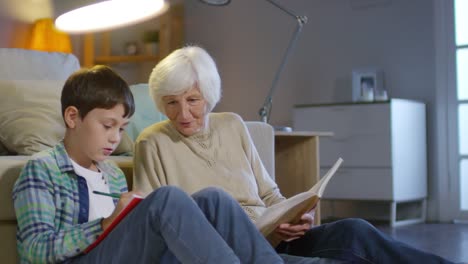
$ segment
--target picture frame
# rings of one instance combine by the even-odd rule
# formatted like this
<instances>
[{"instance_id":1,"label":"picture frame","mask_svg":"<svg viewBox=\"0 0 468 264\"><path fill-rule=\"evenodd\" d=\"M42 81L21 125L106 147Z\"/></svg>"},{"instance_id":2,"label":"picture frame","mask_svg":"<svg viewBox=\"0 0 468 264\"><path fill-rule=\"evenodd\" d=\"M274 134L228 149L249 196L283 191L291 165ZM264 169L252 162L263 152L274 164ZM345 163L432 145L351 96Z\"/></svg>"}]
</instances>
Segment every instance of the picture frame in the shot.
<instances>
[{"instance_id":1,"label":"picture frame","mask_svg":"<svg viewBox=\"0 0 468 264\"><path fill-rule=\"evenodd\" d=\"M374 96L379 93L383 90L383 73L381 70L373 68L369 68L365 69L357 69L353 70L352 75L352 102L370 102L374 101Z\"/></svg>"}]
</instances>

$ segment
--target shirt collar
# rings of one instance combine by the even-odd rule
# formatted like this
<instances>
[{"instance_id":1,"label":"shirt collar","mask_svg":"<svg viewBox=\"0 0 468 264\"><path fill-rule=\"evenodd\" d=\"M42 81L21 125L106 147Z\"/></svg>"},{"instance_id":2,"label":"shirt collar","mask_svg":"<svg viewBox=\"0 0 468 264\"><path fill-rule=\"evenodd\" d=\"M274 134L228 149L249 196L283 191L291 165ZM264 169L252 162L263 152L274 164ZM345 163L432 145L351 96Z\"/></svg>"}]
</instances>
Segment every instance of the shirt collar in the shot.
<instances>
[{"instance_id":1,"label":"shirt collar","mask_svg":"<svg viewBox=\"0 0 468 264\"><path fill-rule=\"evenodd\" d=\"M74 171L74 169L71 160L66 151L63 141L60 141L54 148L53 150L56 157L57 163L61 173L65 173L67 172ZM114 168L108 163L110 162L102 161L104 162L99 162L98 161L97 166L102 172L104 176L115 178L117 177L116 173L114 173Z\"/></svg>"}]
</instances>

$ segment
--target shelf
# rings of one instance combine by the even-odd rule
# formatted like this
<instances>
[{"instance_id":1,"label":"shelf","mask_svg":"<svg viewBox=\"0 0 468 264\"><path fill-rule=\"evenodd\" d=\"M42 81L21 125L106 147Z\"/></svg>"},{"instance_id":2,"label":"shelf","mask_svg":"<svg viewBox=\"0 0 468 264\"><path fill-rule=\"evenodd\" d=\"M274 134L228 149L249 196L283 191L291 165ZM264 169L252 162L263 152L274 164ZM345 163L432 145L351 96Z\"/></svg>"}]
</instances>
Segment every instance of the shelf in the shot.
<instances>
[{"instance_id":1,"label":"shelf","mask_svg":"<svg viewBox=\"0 0 468 264\"><path fill-rule=\"evenodd\" d=\"M111 40L110 31L100 33L101 35L100 41L101 47L99 56L96 54L95 45L94 33L85 34L83 40L83 57L81 63L84 67L91 67L96 64L136 63L137 64L141 62L152 62L156 63L177 48L182 47L184 42L183 38L184 34L183 29L184 22L183 21L184 10L182 4L175 4L170 7L168 11L163 14L158 18L159 22L159 28L160 40L158 50L158 54L154 55L114 55L111 51Z\"/></svg>"},{"instance_id":2,"label":"shelf","mask_svg":"<svg viewBox=\"0 0 468 264\"><path fill-rule=\"evenodd\" d=\"M98 56L94 58L95 63L104 63L104 64L109 63L113 63L132 62L156 62L160 60L159 56L151 55L126 55L118 56L112 55L114 56Z\"/></svg>"}]
</instances>

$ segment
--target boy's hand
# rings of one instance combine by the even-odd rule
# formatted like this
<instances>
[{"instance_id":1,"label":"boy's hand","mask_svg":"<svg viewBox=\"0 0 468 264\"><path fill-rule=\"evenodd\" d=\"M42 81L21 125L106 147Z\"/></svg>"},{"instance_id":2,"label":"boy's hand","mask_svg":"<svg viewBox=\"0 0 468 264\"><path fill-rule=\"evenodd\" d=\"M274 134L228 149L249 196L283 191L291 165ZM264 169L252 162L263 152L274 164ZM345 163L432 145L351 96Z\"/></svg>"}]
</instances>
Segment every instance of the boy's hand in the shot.
<instances>
[{"instance_id":1,"label":"boy's hand","mask_svg":"<svg viewBox=\"0 0 468 264\"><path fill-rule=\"evenodd\" d=\"M112 213L109 217L103 219L101 222L102 229L105 230L120 213L128 204L132 199L133 195L140 195L140 193L136 191L130 191L132 192L122 193L116 207Z\"/></svg>"},{"instance_id":2,"label":"boy's hand","mask_svg":"<svg viewBox=\"0 0 468 264\"><path fill-rule=\"evenodd\" d=\"M281 224L276 230L276 233L280 236L281 236L284 241L288 242L296 239L301 237L302 236L313 226L315 213L315 208L310 211L306 213L301 216L301 221L297 224L293 225L293 224L285 223Z\"/></svg>"}]
</instances>

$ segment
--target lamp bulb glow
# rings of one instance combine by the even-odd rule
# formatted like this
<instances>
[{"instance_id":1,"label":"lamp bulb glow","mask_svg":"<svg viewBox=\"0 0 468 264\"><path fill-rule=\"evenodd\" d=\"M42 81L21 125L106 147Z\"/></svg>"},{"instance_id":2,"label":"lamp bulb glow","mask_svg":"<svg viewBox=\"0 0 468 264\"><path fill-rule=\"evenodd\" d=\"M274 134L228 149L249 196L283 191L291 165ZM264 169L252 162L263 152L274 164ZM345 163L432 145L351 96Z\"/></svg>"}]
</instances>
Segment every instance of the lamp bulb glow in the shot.
<instances>
[{"instance_id":1,"label":"lamp bulb glow","mask_svg":"<svg viewBox=\"0 0 468 264\"><path fill-rule=\"evenodd\" d=\"M68 12L61 15L55 20L55 24L58 29L70 33L81 33L101 31L134 24L142 22L157 16L163 13L168 9L168 5L162 0L108 0L82 7Z\"/></svg>"}]
</instances>

